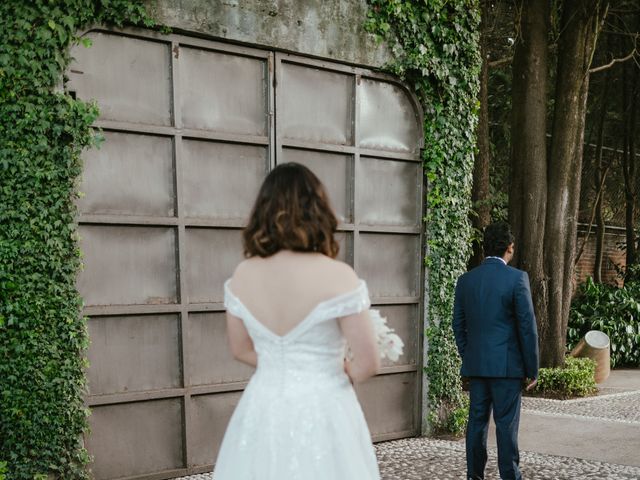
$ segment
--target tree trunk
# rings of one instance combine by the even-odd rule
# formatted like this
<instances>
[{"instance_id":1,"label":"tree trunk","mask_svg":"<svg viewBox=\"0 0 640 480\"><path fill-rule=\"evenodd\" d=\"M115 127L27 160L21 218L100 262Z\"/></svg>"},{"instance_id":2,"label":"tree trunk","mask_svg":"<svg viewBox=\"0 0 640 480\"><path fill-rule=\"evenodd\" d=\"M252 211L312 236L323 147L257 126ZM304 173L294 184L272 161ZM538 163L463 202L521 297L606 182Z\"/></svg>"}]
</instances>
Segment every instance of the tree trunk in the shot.
<instances>
[{"instance_id":1,"label":"tree trunk","mask_svg":"<svg viewBox=\"0 0 640 480\"><path fill-rule=\"evenodd\" d=\"M604 136L604 128L607 112L607 105L609 88L608 88L610 76L608 70L605 76L601 100L601 108L598 126L597 139L595 155L594 182L596 201L595 209L596 229L596 247L593 278L595 283L602 283L602 265L604 249L605 226L602 208L604 192L604 176L606 176L606 172L603 168L602 160Z\"/></svg>"},{"instance_id":2,"label":"tree trunk","mask_svg":"<svg viewBox=\"0 0 640 480\"><path fill-rule=\"evenodd\" d=\"M602 209L602 195L597 199L596 208L596 234L595 238L596 242L596 247L594 265L594 272L593 279L595 283L602 283L602 267L604 252L605 228L606 228ZM601 179L601 158L600 158L596 167L598 173L596 174L595 179L598 186Z\"/></svg>"},{"instance_id":3,"label":"tree trunk","mask_svg":"<svg viewBox=\"0 0 640 480\"><path fill-rule=\"evenodd\" d=\"M519 15L520 34L516 45L513 64L512 116L511 125L512 138L509 204L509 219L516 241L514 265L528 272L530 279L535 312L541 326L546 325L547 281L543 267L543 249L547 195L547 151L546 140L548 52L547 41L549 29L550 9L549 2L524 0L520 2Z\"/></svg>"},{"instance_id":4,"label":"tree trunk","mask_svg":"<svg viewBox=\"0 0 640 480\"><path fill-rule=\"evenodd\" d=\"M481 39L480 43L482 60L479 97L480 103L479 121L477 131L477 140L478 152L475 158L473 176L472 200L475 211L471 219L473 228L481 231L490 223L489 185L490 144L489 133L488 77L487 40L489 1L484 0L482 9L481 28ZM473 243L473 254L469 262L469 268L479 265L483 258L482 245L479 241Z\"/></svg>"},{"instance_id":5,"label":"tree trunk","mask_svg":"<svg viewBox=\"0 0 640 480\"><path fill-rule=\"evenodd\" d=\"M625 196L626 253L626 266L628 267L636 263L635 225L635 200L636 194L635 190L636 184L635 172L636 156L635 139L637 115L637 106L638 88L636 84L638 80L637 69L636 65L631 65L632 72L629 72L629 66L625 64L623 76L623 108L627 108L628 114L623 115L625 126L625 146L623 156L623 165Z\"/></svg>"},{"instance_id":6,"label":"tree trunk","mask_svg":"<svg viewBox=\"0 0 640 480\"><path fill-rule=\"evenodd\" d=\"M549 164L548 177L546 224L544 243L544 257L545 271L549 278L547 318L541 318L540 358L542 367L556 367L564 364L566 334L570 304L574 285L574 263L576 242L581 169L583 152L584 129L588 88L588 73L604 9L602 0L564 0L558 45L558 61L555 104Z\"/></svg>"}]
</instances>

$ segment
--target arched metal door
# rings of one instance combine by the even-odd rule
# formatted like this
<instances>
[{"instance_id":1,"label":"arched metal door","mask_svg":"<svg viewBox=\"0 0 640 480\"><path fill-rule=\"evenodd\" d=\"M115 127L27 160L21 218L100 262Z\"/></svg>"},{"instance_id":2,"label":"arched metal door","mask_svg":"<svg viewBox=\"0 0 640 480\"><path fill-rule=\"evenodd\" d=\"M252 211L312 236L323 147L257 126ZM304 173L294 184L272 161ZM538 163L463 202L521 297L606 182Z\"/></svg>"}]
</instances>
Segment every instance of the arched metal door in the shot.
<instances>
[{"instance_id":1,"label":"arched metal door","mask_svg":"<svg viewBox=\"0 0 640 480\"><path fill-rule=\"evenodd\" d=\"M326 184L340 218L342 256L368 281L373 299L407 343L405 354L397 365L386 365L381 374L358 390L375 440L416 435L420 429L421 264L422 173L420 159L420 113L408 92L393 79L363 69L178 35L164 35L138 30L88 32L92 48L75 47L69 87L82 99L96 99L102 111L96 125L104 130L104 146L86 153L79 221L85 268L77 280L89 321L89 405L92 411L86 444L94 459L92 467L96 479L167 478L210 470L230 416L252 371L232 359L226 344L222 283L241 259L240 234L257 190L266 173L278 162L297 161L310 166Z\"/></svg>"}]
</instances>

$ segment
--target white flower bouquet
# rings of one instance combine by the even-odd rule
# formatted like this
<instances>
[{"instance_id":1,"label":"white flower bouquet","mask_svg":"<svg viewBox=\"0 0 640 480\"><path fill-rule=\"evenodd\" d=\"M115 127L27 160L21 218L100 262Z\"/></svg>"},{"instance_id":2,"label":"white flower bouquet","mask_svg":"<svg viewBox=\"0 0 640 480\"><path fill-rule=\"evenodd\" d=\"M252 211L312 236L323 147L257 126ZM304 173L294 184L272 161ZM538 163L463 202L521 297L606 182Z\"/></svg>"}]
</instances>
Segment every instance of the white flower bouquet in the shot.
<instances>
[{"instance_id":1,"label":"white flower bouquet","mask_svg":"<svg viewBox=\"0 0 640 480\"><path fill-rule=\"evenodd\" d=\"M369 312L370 317L372 321L377 340L380 356L382 359L387 358L393 362L397 361L401 354L402 356L404 344L400 337L387 324L386 318L382 317L379 311L372 308Z\"/></svg>"},{"instance_id":2,"label":"white flower bouquet","mask_svg":"<svg viewBox=\"0 0 640 480\"><path fill-rule=\"evenodd\" d=\"M404 344L400 337L387 324L386 318L381 316L379 310L371 309L369 315L373 325L381 360L387 358L393 362L397 361L401 354L402 356ZM345 356L347 360L353 360L353 355L348 345Z\"/></svg>"}]
</instances>

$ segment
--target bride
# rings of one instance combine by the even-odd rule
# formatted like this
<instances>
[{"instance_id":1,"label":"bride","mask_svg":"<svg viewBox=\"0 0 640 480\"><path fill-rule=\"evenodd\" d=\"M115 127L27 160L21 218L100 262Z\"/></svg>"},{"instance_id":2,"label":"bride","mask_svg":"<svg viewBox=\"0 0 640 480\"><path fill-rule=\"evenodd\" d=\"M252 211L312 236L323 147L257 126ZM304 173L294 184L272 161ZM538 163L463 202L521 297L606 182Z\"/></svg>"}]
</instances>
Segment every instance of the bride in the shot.
<instances>
[{"instance_id":1,"label":"bride","mask_svg":"<svg viewBox=\"0 0 640 480\"><path fill-rule=\"evenodd\" d=\"M380 361L374 330L368 314L370 302L366 285L346 263L335 260L339 247L334 237L337 222L322 184L308 168L296 163L278 165L267 177L260 190L243 237L245 260L238 265L232 277L225 284L225 301L229 342L235 358L257 368L230 420L215 466L213 480L363 480L380 479L377 463L369 432L352 384L364 381L378 371ZM345 342L350 346L349 362L345 360Z\"/></svg>"}]
</instances>

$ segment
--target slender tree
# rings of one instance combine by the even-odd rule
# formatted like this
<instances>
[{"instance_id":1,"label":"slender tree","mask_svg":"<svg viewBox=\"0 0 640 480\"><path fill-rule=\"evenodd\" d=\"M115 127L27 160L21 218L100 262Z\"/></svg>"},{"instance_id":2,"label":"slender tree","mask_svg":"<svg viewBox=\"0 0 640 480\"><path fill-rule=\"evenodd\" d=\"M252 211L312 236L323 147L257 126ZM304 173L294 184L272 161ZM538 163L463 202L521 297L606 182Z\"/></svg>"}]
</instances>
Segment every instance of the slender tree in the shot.
<instances>
[{"instance_id":1,"label":"slender tree","mask_svg":"<svg viewBox=\"0 0 640 480\"><path fill-rule=\"evenodd\" d=\"M607 113L607 100L609 89L609 71L607 71L603 85L603 89L597 129L597 136L594 163L594 187L596 196L594 209L596 225L596 249L594 263L594 273L593 278L596 283L602 283L602 266L604 250L605 228L605 222L603 210L604 183L608 168L603 166L604 131Z\"/></svg>"},{"instance_id":2,"label":"slender tree","mask_svg":"<svg viewBox=\"0 0 640 480\"><path fill-rule=\"evenodd\" d=\"M636 248L635 221L636 195L636 145L635 138L637 131L637 119L638 97L640 93L638 86L638 67L634 64L625 63L623 74L623 86L622 90L624 114L624 146L622 160L623 175L624 179L626 243L626 265L630 266L635 264L637 260Z\"/></svg>"},{"instance_id":3,"label":"slender tree","mask_svg":"<svg viewBox=\"0 0 640 480\"><path fill-rule=\"evenodd\" d=\"M509 203L509 220L517 241L515 264L529 273L535 310L538 318L544 318L547 301L546 285L547 281L543 266L542 244L544 239L547 190L547 148L546 144L547 116L548 39L550 10L549 2L522 0L516 13L516 23L518 32L513 62L511 138L511 165Z\"/></svg>"},{"instance_id":4,"label":"slender tree","mask_svg":"<svg viewBox=\"0 0 640 480\"><path fill-rule=\"evenodd\" d=\"M477 130L477 154L474 160L472 199L474 210L471 220L475 231L481 231L490 223L491 209L489 198L490 185L489 180L490 151L488 84L489 78L487 45L489 8L489 0L483 0L482 5L481 30L480 43L482 60L479 97L480 103L479 120ZM476 240L473 244L473 254L468 267L477 266L482 260L482 244Z\"/></svg>"},{"instance_id":5,"label":"slender tree","mask_svg":"<svg viewBox=\"0 0 640 480\"><path fill-rule=\"evenodd\" d=\"M561 10L557 48L556 83L549 155L546 155L546 111L547 39L550 7L547 1L524 1L519 10L521 33L514 57L510 207L510 219L520 243L517 265L529 272L540 334L541 366L558 366L564 363L566 332L573 282L583 146L590 64L607 5L606 0L564 0Z\"/></svg>"}]
</instances>

